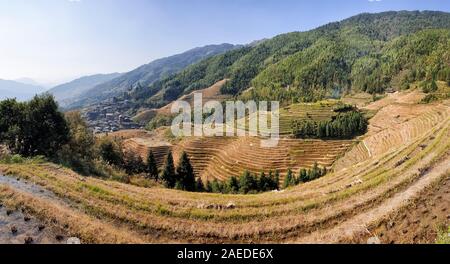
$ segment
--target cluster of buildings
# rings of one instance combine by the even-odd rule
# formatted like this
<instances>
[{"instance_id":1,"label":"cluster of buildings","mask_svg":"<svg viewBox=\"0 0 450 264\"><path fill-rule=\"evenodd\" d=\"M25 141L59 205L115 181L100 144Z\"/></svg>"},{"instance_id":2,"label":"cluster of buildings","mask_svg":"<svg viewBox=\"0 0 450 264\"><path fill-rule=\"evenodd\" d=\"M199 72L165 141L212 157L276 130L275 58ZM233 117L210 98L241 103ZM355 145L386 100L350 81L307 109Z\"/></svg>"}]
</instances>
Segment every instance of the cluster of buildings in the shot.
<instances>
[{"instance_id":1,"label":"cluster of buildings","mask_svg":"<svg viewBox=\"0 0 450 264\"><path fill-rule=\"evenodd\" d=\"M89 107L83 110L83 116L87 123L94 133L104 133L113 132L126 129L137 129L142 128L139 124L135 123L126 113L131 107L131 103L127 100L120 101L110 100L112 101L103 102L99 104Z\"/></svg>"}]
</instances>

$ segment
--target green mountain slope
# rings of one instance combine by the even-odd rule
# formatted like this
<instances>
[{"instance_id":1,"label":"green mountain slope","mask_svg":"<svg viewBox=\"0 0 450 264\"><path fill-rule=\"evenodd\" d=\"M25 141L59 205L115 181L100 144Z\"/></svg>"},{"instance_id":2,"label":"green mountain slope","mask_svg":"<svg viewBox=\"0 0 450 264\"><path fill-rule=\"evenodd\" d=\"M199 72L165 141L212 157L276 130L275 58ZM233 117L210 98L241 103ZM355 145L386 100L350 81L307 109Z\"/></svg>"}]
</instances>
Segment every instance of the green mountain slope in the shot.
<instances>
[{"instance_id":1,"label":"green mountain slope","mask_svg":"<svg viewBox=\"0 0 450 264\"><path fill-rule=\"evenodd\" d=\"M307 32L295 32L281 35L252 46L248 46L204 60L187 68L179 73L163 79L147 87L142 87L133 91L132 96L138 105L146 107L159 107L193 90L210 86L219 80L226 79L230 80L222 88L223 93L238 95L245 99L276 99L284 101L313 101L326 96L338 96L352 88L373 92L380 92L391 86L399 74L403 74L403 68L413 68L411 64L428 61L431 53L446 54L436 51L437 48L444 49L448 38L446 33L450 26L450 13L429 11L417 12L402 11L373 14L361 14L339 22L329 24ZM430 70L419 68L424 71L414 78L441 78L447 67L445 56L432 55L437 59L427 66ZM410 57L407 45L414 46L416 42L424 43L426 51L419 51ZM436 42L440 45L427 45L425 41ZM393 61L401 65L394 66ZM398 56L404 57L398 61ZM444 29L437 31L431 29Z\"/></svg>"}]
</instances>

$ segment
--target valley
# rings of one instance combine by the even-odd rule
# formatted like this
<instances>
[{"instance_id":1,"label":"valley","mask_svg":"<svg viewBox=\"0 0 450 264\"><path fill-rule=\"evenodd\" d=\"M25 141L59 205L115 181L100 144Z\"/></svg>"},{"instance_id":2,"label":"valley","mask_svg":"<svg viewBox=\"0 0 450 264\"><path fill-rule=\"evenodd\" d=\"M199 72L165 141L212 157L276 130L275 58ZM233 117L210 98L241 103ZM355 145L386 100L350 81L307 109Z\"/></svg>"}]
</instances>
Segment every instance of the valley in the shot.
<instances>
[{"instance_id":1,"label":"valley","mask_svg":"<svg viewBox=\"0 0 450 264\"><path fill-rule=\"evenodd\" d=\"M207 45L153 61L128 72L89 75L58 86L27 100L6 99L0 102L0 244L55 244L75 243L92 244L257 244L274 243L305 244L371 244L448 243L450 218L450 13L435 11L390 11L379 13L365 13L305 31L294 31L244 45L225 44ZM199 258L209 258L208 251L190 251L186 248L181 257L199 254ZM182 120L184 130L178 134L173 131L172 121ZM171 111L178 101L184 101L183 115ZM215 136L206 136L207 126L218 130ZM204 105L218 102L210 114ZM198 94L204 102L199 109L195 107ZM276 145L263 145L270 137ZM200 127L202 134L190 133ZM231 127L233 133L220 135ZM232 111L228 111L228 102L232 102Z\"/></svg>"},{"instance_id":2,"label":"valley","mask_svg":"<svg viewBox=\"0 0 450 264\"><path fill-rule=\"evenodd\" d=\"M406 109L401 100L413 96L416 91L391 94L376 102L367 104L366 109L379 108L377 113L370 121L369 132L361 138L358 144L323 142L325 149L344 144L341 155L336 154L332 172L317 180L281 191L252 195L230 195L183 192L160 187L144 188L116 182L83 177L67 169L52 164L22 165L0 165L0 171L6 175L12 175L41 186L69 204L64 206L48 200L53 198L35 196L28 190L2 184L0 196L3 203L26 209L44 221L55 218L55 226L68 225L68 234L81 238L84 243L169 242L218 243L223 242L303 242L314 243L359 242L365 243L365 239L375 236L383 243L402 243L408 241L398 234L397 225L404 226L410 232L416 232L396 217L406 208L413 206L416 199L426 204L436 199L448 199L447 181L450 174L449 149L450 110L448 101L422 106L410 100ZM245 167L254 165L257 170L272 163L278 168L283 168L276 162L291 164L278 154L255 151L251 160L245 158L244 144L251 144L252 139L200 139L184 139L178 144L166 145L171 148L185 148L193 159L193 165L197 172L206 177L224 177L227 163L234 164L229 169L236 170L238 163ZM153 138L146 132L130 132L119 135L134 142L134 147L142 151L155 146L145 143ZM439 225L448 223L448 203L442 203L439 210L433 210L427 230L437 230ZM287 139L286 146L308 151L308 141ZM414 241L431 242L436 236L436 232L417 233ZM434 198L420 195L434 188L439 188L439 198ZM233 149L234 142L239 142L240 155L225 154ZM301 164L307 166L314 155L308 153L309 158ZM392 113L392 108L399 109L393 114L386 116L386 112ZM331 161L322 161L332 166L333 158L328 155ZM94 235L99 229L103 231L101 236ZM271 158L280 156L280 162ZM382 119L384 128L377 122Z\"/></svg>"}]
</instances>

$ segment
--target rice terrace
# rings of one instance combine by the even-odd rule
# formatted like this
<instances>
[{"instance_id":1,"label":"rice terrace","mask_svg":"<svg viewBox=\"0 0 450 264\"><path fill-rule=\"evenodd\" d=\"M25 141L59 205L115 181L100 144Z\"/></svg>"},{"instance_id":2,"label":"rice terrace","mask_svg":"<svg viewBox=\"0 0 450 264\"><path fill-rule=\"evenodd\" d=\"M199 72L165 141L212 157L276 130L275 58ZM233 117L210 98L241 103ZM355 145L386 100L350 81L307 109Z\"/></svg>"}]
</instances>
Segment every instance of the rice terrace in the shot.
<instances>
[{"instance_id":1,"label":"rice terrace","mask_svg":"<svg viewBox=\"0 0 450 264\"><path fill-rule=\"evenodd\" d=\"M77 82L65 84L25 100L0 92L0 168L0 244L122 244L135 243L244 244L287 243L422 244L449 243L450 197L450 13L435 11L392 11L372 14L366 13L305 31L284 34L245 45L210 45L150 63L130 72L112 76L104 76L89 88L69 95L65 89L81 89ZM266 101L279 101L279 123L270 122L280 132L277 144L268 148L259 143L266 138L262 135L250 136L248 124L242 128L247 135L217 136L173 135L172 124L177 114L170 110L180 100L193 107L195 94L203 95L203 102L216 101L223 106L230 101L254 102L259 106ZM226 129L225 122L215 122L212 127ZM245 122L262 110L241 117ZM201 113L200 120L208 119L208 113Z\"/></svg>"}]
</instances>

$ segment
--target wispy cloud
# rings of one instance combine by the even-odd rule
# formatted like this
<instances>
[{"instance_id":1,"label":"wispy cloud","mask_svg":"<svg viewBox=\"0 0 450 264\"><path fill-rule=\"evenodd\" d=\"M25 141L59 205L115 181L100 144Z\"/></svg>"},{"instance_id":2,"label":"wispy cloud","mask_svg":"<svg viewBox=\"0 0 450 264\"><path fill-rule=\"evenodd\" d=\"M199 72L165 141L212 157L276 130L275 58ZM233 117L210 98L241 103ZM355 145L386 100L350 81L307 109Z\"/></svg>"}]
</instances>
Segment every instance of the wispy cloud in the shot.
<instances>
[{"instance_id":1,"label":"wispy cloud","mask_svg":"<svg viewBox=\"0 0 450 264\"><path fill-rule=\"evenodd\" d=\"M368 2L382 2L382 0L368 0Z\"/></svg>"}]
</instances>

